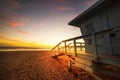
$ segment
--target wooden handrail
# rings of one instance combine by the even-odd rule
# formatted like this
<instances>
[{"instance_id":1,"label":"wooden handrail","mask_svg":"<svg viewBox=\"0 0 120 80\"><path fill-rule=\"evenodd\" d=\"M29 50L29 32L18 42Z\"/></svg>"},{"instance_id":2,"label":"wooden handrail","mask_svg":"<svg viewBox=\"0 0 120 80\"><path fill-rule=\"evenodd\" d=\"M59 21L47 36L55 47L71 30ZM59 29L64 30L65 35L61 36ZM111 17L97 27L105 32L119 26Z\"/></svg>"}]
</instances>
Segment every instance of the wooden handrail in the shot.
<instances>
[{"instance_id":1,"label":"wooden handrail","mask_svg":"<svg viewBox=\"0 0 120 80\"><path fill-rule=\"evenodd\" d=\"M61 43L62 42L58 43L55 47L51 49L51 51L55 49L55 48L61 44Z\"/></svg>"},{"instance_id":2,"label":"wooden handrail","mask_svg":"<svg viewBox=\"0 0 120 80\"><path fill-rule=\"evenodd\" d=\"M104 34L112 32L116 32L120 31L120 26L118 26L116 27L110 28L105 30L96 32L92 34L82 35L84 36L79 36L65 40L61 41L64 42L70 41L75 39L77 39L75 40L83 38L90 36L94 35L93 34L97 35Z\"/></svg>"},{"instance_id":3,"label":"wooden handrail","mask_svg":"<svg viewBox=\"0 0 120 80\"><path fill-rule=\"evenodd\" d=\"M79 36L65 40L64 40L59 43L53 48L52 47L51 51L61 44L62 42L66 42L74 40L81 39L86 37L91 36L94 34L95 35L105 34L113 32L117 32L120 31L120 26L116 26L118 27L113 27L105 30L96 32L92 34L82 35L84 36ZM78 43L77 41L76 43Z\"/></svg>"},{"instance_id":4,"label":"wooden handrail","mask_svg":"<svg viewBox=\"0 0 120 80\"><path fill-rule=\"evenodd\" d=\"M119 32L120 30L120 26L116 26L118 27L112 27L108 29L101 31L96 32L92 34L82 35L84 36L79 36L65 40L64 40L59 43L54 47L51 49L51 53L53 51L59 52L62 50L60 49L64 49L61 51L64 52L66 55L67 51L67 48L74 48L74 54L76 54L76 49L79 47L80 47L82 51L82 48L86 48L85 47L85 43L81 42L76 42L76 40L85 38L90 36L94 36L94 37L95 44L90 46L96 47L95 48L96 59L98 60L98 56L99 58L98 53L97 47L100 47L98 46L97 45L96 41L97 35L109 34L110 33ZM69 41L73 41L73 45L74 46L70 46L72 43L71 43L67 45L67 41L68 43ZM60 47L60 46L63 42L64 44L64 46ZM79 46L77 44L81 44ZM82 45L83 43L84 45ZM112 46L111 45L111 47L112 47ZM59 54L59 53L58 52L58 54Z\"/></svg>"}]
</instances>

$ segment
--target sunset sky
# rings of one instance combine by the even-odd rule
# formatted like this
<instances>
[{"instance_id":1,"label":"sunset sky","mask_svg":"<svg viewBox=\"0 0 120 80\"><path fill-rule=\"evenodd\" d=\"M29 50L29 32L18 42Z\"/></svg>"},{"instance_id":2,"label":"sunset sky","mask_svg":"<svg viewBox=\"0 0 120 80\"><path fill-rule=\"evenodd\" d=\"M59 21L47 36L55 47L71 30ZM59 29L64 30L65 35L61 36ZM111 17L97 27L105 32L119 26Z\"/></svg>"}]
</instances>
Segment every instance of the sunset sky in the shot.
<instances>
[{"instance_id":1,"label":"sunset sky","mask_svg":"<svg viewBox=\"0 0 120 80\"><path fill-rule=\"evenodd\" d=\"M79 28L67 25L69 24L67 23L85 10L97 1L99 0L0 0L0 47L5 46L23 46L34 47L47 48L51 48L57 44L59 42L63 40L81 35Z\"/></svg>"}]
</instances>

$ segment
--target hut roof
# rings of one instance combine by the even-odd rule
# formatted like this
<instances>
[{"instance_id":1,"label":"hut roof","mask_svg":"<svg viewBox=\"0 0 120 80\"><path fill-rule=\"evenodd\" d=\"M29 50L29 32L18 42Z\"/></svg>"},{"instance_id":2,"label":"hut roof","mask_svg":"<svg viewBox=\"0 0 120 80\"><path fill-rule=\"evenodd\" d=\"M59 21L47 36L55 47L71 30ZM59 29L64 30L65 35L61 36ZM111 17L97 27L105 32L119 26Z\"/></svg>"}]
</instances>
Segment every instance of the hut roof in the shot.
<instances>
[{"instance_id":1,"label":"hut roof","mask_svg":"<svg viewBox=\"0 0 120 80\"><path fill-rule=\"evenodd\" d=\"M80 26L77 24L79 24L89 18L96 15L99 11L103 9L112 2L110 1L112 0L100 0L86 10L75 18L67 24L74 26Z\"/></svg>"}]
</instances>

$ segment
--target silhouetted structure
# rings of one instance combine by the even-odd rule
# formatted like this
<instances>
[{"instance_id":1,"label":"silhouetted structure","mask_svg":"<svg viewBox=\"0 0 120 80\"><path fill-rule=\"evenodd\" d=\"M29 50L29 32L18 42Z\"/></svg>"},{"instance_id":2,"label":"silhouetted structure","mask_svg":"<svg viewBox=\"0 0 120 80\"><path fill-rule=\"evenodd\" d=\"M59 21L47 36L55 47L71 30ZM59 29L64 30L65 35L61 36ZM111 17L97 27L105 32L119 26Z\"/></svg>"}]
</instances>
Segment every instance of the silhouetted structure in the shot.
<instances>
[{"instance_id":1,"label":"silhouetted structure","mask_svg":"<svg viewBox=\"0 0 120 80\"><path fill-rule=\"evenodd\" d=\"M55 55L59 55L64 53L65 55L69 56L69 66L76 66L81 68L91 73L100 74L101 76L101 74L114 77L120 78L120 73L119 75L120 69L120 14L120 0L99 0L99 1L85 11L81 14L71 21L70 20L69 25L75 26L80 28L81 32L82 32L82 36L80 36L66 40L65 40L61 42L50 51L56 52L55 53ZM81 42L81 39L83 39L85 43ZM73 63L75 64L72 64Z\"/></svg>"}]
</instances>

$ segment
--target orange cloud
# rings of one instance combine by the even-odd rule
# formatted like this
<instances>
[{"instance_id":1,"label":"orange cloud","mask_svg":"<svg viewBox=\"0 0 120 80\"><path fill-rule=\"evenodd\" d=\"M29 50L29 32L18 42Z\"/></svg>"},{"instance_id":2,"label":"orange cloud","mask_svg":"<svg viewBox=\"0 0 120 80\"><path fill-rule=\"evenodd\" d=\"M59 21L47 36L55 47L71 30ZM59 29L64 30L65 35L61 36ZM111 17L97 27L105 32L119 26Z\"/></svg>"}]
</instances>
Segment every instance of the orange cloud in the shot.
<instances>
[{"instance_id":1,"label":"orange cloud","mask_svg":"<svg viewBox=\"0 0 120 80\"><path fill-rule=\"evenodd\" d=\"M25 25L21 22L11 21L10 24L13 28L14 27L22 26Z\"/></svg>"},{"instance_id":2,"label":"orange cloud","mask_svg":"<svg viewBox=\"0 0 120 80\"><path fill-rule=\"evenodd\" d=\"M0 15L0 19L4 20L5 21L10 24L11 27L16 27L24 25L24 23L15 21L11 19L1 16Z\"/></svg>"},{"instance_id":3,"label":"orange cloud","mask_svg":"<svg viewBox=\"0 0 120 80\"><path fill-rule=\"evenodd\" d=\"M25 34L29 32L27 32L16 28L24 25L24 23L15 21L5 17L1 16L0 15L0 19L1 19L7 22L10 26L11 27L15 30L19 32ZM22 19L23 19L23 18L22 17ZM24 19L25 19L25 18L24 17Z\"/></svg>"}]
</instances>

